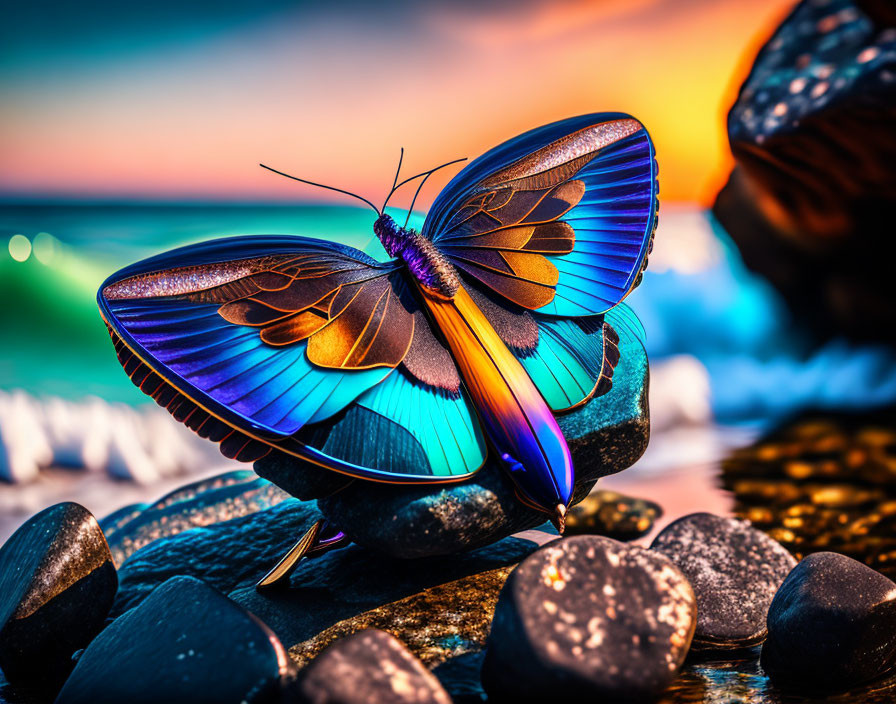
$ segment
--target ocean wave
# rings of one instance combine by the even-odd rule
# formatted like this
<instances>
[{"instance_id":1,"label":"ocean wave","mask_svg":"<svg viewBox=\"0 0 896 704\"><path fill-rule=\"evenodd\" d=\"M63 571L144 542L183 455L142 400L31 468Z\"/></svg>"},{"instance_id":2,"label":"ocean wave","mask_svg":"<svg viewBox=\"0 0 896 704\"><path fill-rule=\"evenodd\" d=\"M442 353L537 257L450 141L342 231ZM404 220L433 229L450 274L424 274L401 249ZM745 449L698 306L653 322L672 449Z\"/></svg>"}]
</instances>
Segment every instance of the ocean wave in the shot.
<instances>
[{"instance_id":1,"label":"ocean wave","mask_svg":"<svg viewBox=\"0 0 896 704\"><path fill-rule=\"evenodd\" d=\"M164 410L149 403L136 407L121 403L110 403L98 397L88 397L75 402L59 398L38 398L21 390L10 392L0 391L0 479L13 483L27 483L39 480L42 471L51 468L63 468L104 473L112 478L149 485L169 477L191 474L226 465L243 466L222 457L214 444L197 436L176 421Z\"/></svg>"}]
</instances>

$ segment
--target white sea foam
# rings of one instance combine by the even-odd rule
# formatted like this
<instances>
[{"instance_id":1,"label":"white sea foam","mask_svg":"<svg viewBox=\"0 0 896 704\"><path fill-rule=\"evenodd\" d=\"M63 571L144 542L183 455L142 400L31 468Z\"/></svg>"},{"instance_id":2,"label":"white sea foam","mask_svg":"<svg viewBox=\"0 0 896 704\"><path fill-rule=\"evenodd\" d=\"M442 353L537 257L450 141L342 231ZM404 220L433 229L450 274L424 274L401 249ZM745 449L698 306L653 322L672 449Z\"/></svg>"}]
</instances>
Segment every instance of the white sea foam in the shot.
<instances>
[{"instance_id":1,"label":"white sea foam","mask_svg":"<svg viewBox=\"0 0 896 704\"><path fill-rule=\"evenodd\" d=\"M144 484L152 484L165 478L193 473L226 462L218 453L215 445L197 436L174 420L161 408L148 404L136 408L90 396L76 403L58 398L38 399L23 391L0 392L0 479L12 483L38 482L42 471L51 468L70 468L105 473L114 478Z\"/></svg>"}]
</instances>

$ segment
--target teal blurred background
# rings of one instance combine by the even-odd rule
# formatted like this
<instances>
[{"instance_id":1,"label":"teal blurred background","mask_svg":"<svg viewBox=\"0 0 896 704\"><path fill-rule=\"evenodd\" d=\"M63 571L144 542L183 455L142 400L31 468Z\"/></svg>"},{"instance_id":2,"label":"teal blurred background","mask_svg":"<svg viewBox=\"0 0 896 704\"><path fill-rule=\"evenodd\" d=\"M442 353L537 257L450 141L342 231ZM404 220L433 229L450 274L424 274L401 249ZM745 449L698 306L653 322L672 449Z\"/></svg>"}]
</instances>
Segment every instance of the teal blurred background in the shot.
<instances>
[{"instance_id":1,"label":"teal blurred background","mask_svg":"<svg viewBox=\"0 0 896 704\"><path fill-rule=\"evenodd\" d=\"M298 234L333 239L363 249L373 238L370 213L358 209L324 205L318 206L127 205L113 206L67 205L0 206L0 300L6 301L0 316L3 341L0 350L0 389L22 389L34 394L59 396L75 400L91 393L113 402L144 403L148 399L133 387L119 367L95 302L95 295L102 281L117 269L161 251L218 236L273 233Z\"/></svg>"}]
</instances>

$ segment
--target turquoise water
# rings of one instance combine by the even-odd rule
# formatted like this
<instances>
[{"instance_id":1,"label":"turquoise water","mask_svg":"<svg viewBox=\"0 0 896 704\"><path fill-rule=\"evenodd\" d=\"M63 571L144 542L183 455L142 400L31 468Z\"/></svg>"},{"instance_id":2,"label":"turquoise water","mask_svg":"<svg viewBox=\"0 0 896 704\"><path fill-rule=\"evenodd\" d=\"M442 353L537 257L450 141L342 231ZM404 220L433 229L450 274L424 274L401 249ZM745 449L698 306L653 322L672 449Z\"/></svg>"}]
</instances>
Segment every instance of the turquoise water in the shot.
<instances>
[{"instance_id":1,"label":"turquoise water","mask_svg":"<svg viewBox=\"0 0 896 704\"><path fill-rule=\"evenodd\" d=\"M146 398L132 386L119 367L95 303L96 291L104 279L120 267L167 249L220 236L281 233L326 238L376 253L377 243L372 233L373 212L357 208L309 205L293 206L229 206L225 205L147 206L30 205L0 207L0 389L22 388L33 393L76 399L93 393L109 400L138 403ZM8 242L17 233L35 244L25 261L13 259ZM21 259L21 237L11 247Z\"/></svg>"}]
</instances>

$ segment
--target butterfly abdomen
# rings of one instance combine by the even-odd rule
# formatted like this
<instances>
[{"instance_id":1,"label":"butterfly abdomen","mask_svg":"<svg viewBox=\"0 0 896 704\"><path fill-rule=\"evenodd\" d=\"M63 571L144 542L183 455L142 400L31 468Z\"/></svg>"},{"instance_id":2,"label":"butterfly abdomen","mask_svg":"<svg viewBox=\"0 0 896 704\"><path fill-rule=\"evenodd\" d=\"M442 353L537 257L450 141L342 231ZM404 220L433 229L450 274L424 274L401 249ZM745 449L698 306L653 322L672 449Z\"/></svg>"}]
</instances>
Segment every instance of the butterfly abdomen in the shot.
<instances>
[{"instance_id":1,"label":"butterfly abdomen","mask_svg":"<svg viewBox=\"0 0 896 704\"><path fill-rule=\"evenodd\" d=\"M454 267L432 243L414 230L398 226L389 215L381 215L374 224L374 230L389 255L403 260L412 276L423 286L448 298L453 298L459 288L459 281Z\"/></svg>"}]
</instances>

